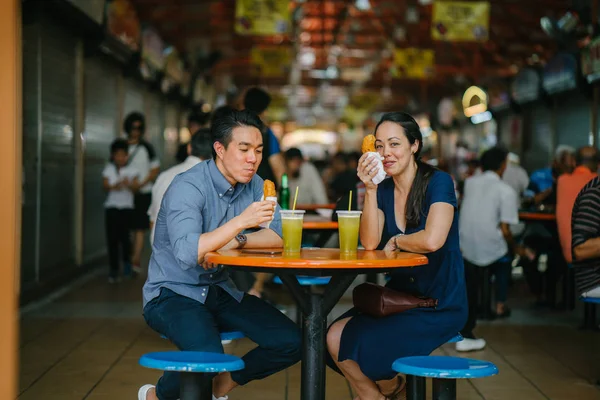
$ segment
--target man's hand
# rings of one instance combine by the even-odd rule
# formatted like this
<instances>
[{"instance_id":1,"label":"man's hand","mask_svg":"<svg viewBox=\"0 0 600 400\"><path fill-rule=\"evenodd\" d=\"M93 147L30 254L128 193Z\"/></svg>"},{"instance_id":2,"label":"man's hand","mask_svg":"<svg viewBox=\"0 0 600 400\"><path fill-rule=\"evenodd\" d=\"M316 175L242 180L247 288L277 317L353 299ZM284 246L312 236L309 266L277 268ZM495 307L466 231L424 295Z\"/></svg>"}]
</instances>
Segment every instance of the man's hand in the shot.
<instances>
[{"instance_id":1,"label":"man's hand","mask_svg":"<svg viewBox=\"0 0 600 400\"><path fill-rule=\"evenodd\" d=\"M209 263L205 261L202 264L202 268L207 271L212 269L217 268L218 264Z\"/></svg>"},{"instance_id":2,"label":"man's hand","mask_svg":"<svg viewBox=\"0 0 600 400\"><path fill-rule=\"evenodd\" d=\"M263 223L268 222L272 220L275 209L275 203L271 201L261 201L252 203L244 212L237 217L241 224L243 229L247 229L254 228Z\"/></svg>"}]
</instances>

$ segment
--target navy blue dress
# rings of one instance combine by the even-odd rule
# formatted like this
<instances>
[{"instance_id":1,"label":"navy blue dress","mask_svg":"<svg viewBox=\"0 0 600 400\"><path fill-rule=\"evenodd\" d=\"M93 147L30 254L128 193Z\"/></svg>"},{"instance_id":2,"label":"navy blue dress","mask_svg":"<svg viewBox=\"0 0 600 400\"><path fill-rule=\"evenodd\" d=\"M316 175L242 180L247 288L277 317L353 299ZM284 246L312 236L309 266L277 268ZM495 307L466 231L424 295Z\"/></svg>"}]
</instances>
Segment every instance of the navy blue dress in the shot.
<instances>
[{"instance_id":1,"label":"navy blue dress","mask_svg":"<svg viewBox=\"0 0 600 400\"><path fill-rule=\"evenodd\" d=\"M454 218L445 244L437 252L426 254L430 263L426 266L395 269L387 286L396 290L439 299L439 306L435 309L415 309L382 318L374 318L352 309L338 319L353 317L345 327L342 334L338 361L352 360L358 363L363 373L373 381L393 378L396 374L391 367L394 360L401 357L421 355L427 355L457 334L464 326L468 312L463 262L459 244L458 218L457 203L452 178L444 172L435 171L429 182L420 220L419 226L407 229L405 234L412 234L424 229L431 204L440 202L449 203L454 207ZM386 179L379 185L377 194L378 206L386 217L381 241L378 248L382 249L391 237L402 233L395 223L394 198L394 183L392 179ZM328 356L328 364L337 370L332 360Z\"/></svg>"}]
</instances>

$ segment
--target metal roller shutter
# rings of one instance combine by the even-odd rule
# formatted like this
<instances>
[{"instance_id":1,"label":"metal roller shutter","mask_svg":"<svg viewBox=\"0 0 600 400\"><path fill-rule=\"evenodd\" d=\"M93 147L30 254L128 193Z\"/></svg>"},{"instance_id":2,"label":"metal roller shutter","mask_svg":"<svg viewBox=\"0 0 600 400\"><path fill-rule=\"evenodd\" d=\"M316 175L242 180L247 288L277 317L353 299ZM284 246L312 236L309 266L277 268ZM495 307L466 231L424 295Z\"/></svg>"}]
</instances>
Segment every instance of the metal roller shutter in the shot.
<instances>
[{"instance_id":1,"label":"metal roller shutter","mask_svg":"<svg viewBox=\"0 0 600 400\"><path fill-rule=\"evenodd\" d=\"M42 65L41 94L42 131L41 172L40 247L39 251L41 280L74 265L74 166L73 129L75 106L75 50L77 37L52 21L42 22L42 46L41 59Z\"/></svg>"},{"instance_id":2,"label":"metal roller shutter","mask_svg":"<svg viewBox=\"0 0 600 400\"><path fill-rule=\"evenodd\" d=\"M525 133L528 144L525 148L522 164L529 172L549 165L552 143L551 111L547 106L540 104L536 104L527 109L529 123Z\"/></svg>"},{"instance_id":3,"label":"metal roller shutter","mask_svg":"<svg viewBox=\"0 0 600 400\"><path fill-rule=\"evenodd\" d=\"M115 129L118 112L117 89L117 78L120 71L112 61L101 58L94 58L85 60L85 145L84 162L85 166L84 191L84 224L83 259L84 263L106 253L106 247L103 204L107 194L102 190L102 171L110 156L110 145L117 135Z\"/></svg>"},{"instance_id":4,"label":"metal roller shutter","mask_svg":"<svg viewBox=\"0 0 600 400\"><path fill-rule=\"evenodd\" d=\"M145 106L147 125L146 134L146 140L150 142L154 147L157 153L157 155L161 161L164 154L164 139L163 135L165 124L165 112L162 98L158 93L147 91L145 98L146 103Z\"/></svg>"},{"instance_id":5,"label":"metal roller shutter","mask_svg":"<svg viewBox=\"0 0 600 400\"><path fill-rule=\"evenodd\" d=\"M558 140L557 144L562 144L571 146L577 148L588 144L590 131L590 118L591 104L582 94L576 93L572 93L562 98L558 99L559 104L556 117L557 121L557 132Z\"/></svg>"}]
</instances>

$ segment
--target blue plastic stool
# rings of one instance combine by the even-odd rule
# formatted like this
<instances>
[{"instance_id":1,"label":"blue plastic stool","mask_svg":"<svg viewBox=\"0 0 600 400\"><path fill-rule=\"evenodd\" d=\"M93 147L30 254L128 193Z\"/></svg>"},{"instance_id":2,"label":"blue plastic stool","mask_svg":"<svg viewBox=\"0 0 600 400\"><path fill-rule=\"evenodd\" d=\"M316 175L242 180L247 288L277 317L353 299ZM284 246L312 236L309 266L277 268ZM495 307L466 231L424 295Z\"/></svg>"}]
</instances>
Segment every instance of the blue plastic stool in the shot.
<instances>
[{"instance_id":1,"label":"blue plastic stool","mask_svg":"<svg viewBox=\"0 0 600 400\"><path fill-rule=\"evenodd\" d=\"M464 339L460 333L458 333L458 334L449 340L448 341L447 343L455 343L463 341Z\"/></svg>"},{"instance_id":2,"label":"blue plastic stool","mask_svg":"<svg viewBox=\"0 0 600 400\"><path fill-rule=\"evenodd\" d=\"M600 304L600 298L580 297L580 301L584 302L584 321L581 329L597 330L598 326L596 320L596 304Z\"/></svg>"},{"instance_id":3,"label":"blue plastic stool","mask_svg":"<svg viewBox=\"0 0 600 400\"><path fill-rule=\"evenodd\" d=\"M397 372L406 374L407 382L407 400L425 400L426 396L426 378L432 378L432 400L456 400L456 379L469 379L486 377L496 375L498 372L497 366L490 362L458 357L442 356L415 356L401 358L395 361L392 366L392 369Z\"/></svg>"},{"instance_id":4,"label":"blue plastic stool","mask_svg":"<svg viewBox=\"0 0 600 400\"><path fill-rule=\"evenodd\" d=\"M302 276L298 276L297 279L301 286L314 286L325 285L329 283L331 277L320 277ZM273 280L274 284L283 284L279 276L275 276Z\"/></svg>"},{"instance_id":5,"label":"blue plastic stool","mask_svg":"<svg viewBox=\"0 0 600 400\"><path fill-rule=\"evenodd\" d=\"M144 367L166 371L180 372L181 376L180 381L180 400L212 400L212 379L217 373L224 372L238 371L244 368L244 362L238 357L226 354L202 352L178 351L170 351L168 352L156 352L143 355L139 360L139 364Z\"/></svg>"}]
</instances>

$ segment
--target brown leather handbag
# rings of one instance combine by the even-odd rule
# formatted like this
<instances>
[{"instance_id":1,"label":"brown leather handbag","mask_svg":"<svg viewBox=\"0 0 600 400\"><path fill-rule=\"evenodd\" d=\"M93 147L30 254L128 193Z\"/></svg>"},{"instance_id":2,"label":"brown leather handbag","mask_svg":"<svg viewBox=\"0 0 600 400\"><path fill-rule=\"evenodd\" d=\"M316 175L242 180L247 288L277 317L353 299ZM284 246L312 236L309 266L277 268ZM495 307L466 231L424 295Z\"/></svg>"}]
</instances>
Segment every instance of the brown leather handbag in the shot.
<instances>
[{"instance_id":1,"label":"brown leather handbag","mask_svg":"<svg viewBox=\"0 0 600 400\"><path fill-rule=\"evenodd\" d=\"M354 288L353 293L353 302L356 309L365 314L379 318L399 313L416 308L435 308L439 304L437 299L414 296L406 293L396 291L389 288L370 283L364 283Z\"/></svg>"}]
</instances>

